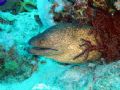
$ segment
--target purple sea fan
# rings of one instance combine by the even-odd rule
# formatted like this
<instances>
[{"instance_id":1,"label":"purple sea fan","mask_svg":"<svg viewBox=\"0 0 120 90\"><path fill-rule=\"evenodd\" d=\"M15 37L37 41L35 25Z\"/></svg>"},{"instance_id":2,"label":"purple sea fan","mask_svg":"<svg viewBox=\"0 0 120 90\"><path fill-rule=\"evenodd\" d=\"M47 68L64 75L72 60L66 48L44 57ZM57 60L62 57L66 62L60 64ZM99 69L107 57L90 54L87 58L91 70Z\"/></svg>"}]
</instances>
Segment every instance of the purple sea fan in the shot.
<instances>
[{"instance_id":1,"label":"purple sea fan","mask_svg":"<svg viewBox=\"0 0 120 90\"><path fill-rule=\"evenodd\" d=\"M0 0L0 6L1 6L5 4L7 0Z\"/></svg>"}]
</instances>

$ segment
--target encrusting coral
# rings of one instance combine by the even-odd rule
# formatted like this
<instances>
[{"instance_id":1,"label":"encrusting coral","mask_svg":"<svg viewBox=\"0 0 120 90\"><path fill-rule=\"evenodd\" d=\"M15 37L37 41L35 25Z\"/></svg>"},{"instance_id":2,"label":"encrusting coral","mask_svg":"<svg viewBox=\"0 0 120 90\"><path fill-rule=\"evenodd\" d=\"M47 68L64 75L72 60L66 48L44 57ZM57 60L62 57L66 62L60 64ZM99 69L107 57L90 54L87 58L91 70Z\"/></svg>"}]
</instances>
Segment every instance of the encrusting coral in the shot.
<instances>
[{"instance_id":1,"label":"encrusting coral","mask_svg":"<svg viewBox=\"0 0 120 90\"><path fill-rule=\"evenodd\" d=\"M18 55L15 49L15 46L11 47L10 50L6 51L2 45L0 47L0 82L11 82L13 81L9 80L11 78L12 80L19 81L23 81L25 79L29 78L33 72L37 70L37 60L36 58L31 56L31 57L22 56ZM36 64L34 63L32 62L36 62Z\"/></svg>"},{"instance_id":2,"label":"encrusting coral","mask_svg":"<svg viewBox=\"0 0 120 90\"><path fill-rule=\"evenodd\" d=\"M64 8L63 10L59 12L55 12L55 8L60 5L56 2L54 3L53 4L53 5L50 12L51 13L55 14L54 15L53 19L54 19L55 22L78 22L80 26L81 23L82 24L86 24L88 21L87 15L86 14L87 4L87 0L83 0L79 1L81 0L75 0L77 1L73 3L73 1L71 4L71 2L67 4L67 2L65 3Z\"/></svg>"}]
</instances>

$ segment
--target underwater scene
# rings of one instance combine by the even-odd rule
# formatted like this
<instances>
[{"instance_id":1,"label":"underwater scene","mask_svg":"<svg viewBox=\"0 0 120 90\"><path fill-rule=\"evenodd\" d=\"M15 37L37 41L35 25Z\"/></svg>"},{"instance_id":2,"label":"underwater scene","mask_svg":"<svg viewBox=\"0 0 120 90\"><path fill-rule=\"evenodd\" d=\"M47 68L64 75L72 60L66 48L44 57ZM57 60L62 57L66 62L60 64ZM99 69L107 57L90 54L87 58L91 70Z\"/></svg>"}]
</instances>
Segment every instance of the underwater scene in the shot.
<instances>
[{"instance_id":1,"label":"underwater scene","mask_svg":"<svg viewBox=\"0 0 120 90\"><path fill-rule=\"evenodd\" d=\"M0 0L0 90L120 90L120 0Z\"/></svg>"}]
</instances>

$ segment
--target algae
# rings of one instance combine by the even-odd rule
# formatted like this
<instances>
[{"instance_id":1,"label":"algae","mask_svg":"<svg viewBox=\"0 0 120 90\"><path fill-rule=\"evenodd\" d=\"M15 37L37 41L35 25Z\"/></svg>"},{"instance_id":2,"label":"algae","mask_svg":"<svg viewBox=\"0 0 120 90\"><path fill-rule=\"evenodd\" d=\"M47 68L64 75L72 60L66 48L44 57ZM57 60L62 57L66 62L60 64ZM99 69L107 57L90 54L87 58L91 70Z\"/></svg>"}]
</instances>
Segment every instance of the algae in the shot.
<instances>
[{"instance_id":1,"label":"algae","mask_svg":"<svg viewBox=\"0 0 120 90\"><path fill-rule=\"evenodd\" d=\"M10 77L11 78L15 81L23 81L25 79L29 78L32 74L33 72L37 70L37 59L35 57L31 56L32 57L21 56L16 52L15 47L16 46L11 47L8 51L3 48L5 47L1 46L0 47L0 82L12 82L11 80L9 81ZM30 63L34 61L36 63Z\"/></svg>"}]
</instances>

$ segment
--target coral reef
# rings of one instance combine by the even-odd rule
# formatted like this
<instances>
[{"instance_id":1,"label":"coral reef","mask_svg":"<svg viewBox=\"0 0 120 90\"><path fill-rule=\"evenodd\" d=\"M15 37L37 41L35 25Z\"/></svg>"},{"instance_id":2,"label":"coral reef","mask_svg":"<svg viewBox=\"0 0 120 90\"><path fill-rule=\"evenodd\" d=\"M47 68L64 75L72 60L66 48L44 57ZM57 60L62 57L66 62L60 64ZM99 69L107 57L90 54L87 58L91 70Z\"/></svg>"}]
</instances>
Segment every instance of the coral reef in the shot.
<instances>
[{"instance_id":1,"label":"coral reef","mask_svg":"<svg viewBox=\"0 0 120 90\"><path fill-rule=\"evenodd\" d=\"M4 46L0 46L0 82L10 82L11 80L9 81L10 78L14 80L15 81L22 81L27 78L30 77L33 72L37 70L37 59L34 57L30 57L28 58L24 56L19 56L16 51L15 48L15 46L11 47L10 50L6 51L3 47Z\"/></svg>"},{"instance_id":2,"label":"coral reef","mask_svg":"<svg viewBox=\"0 0 120 90\"><path fill-rule=\"evenodd\" d=\"M0 6L0 10L5 12L8 11L9 11L13 14L17 14L22 12L26 12L27 11L28 12L34 10L32 9L36 9L36 5L35 2L29 1L13 0L10 0L6 1L6 3L4 5Z\"/></svg>"},{"instance_id":3,"label":"coral reef","mask_svg":"<svg viewBox=\"0 0 120 90\"><path fill-rule=\"evenodd\" d=\"M37 8L35 3L28 1L30 2L21 1L17 3L16 3L14 7L15 11L13 13L15 14L23 12L28 12L32 10ZM16 9L17 8L19 9Z\"/></svg>"},{"instance_id":4,"label":"coral reef","mask_svg":"<svg viewBox=\"0 0 120 90\"><path fill-rule=\"evenodd\" d=\"M120 24L120 12L117 10L119 10L117 6L114 6L114 3L119 3L118 1L116 2L116 0L73 0L71 5L67 5L66 3L63 10L59 12L55 12L55 8L60 5L56 3L54 3L52 8L51 9L51 13L55 14L54 15L53 19L57 22L68 22L70 23L74 21L75 22L80 26L82 26L88 24L92 26L94 30L92 30L90 34L94 34L96 38L98 45L94 46L93 47L90 43L90 41L84 41L87 43L83 45L85 45L89 47L89 50L97 50L101 52L102 54L101 58L103 58L108 62L114 61L115 60L119 60L120 58L120 51L119 47L120 43L120 32L119 28ZM98 40L97 36L101 38ZM84 53L86 53L85 51ZM69 0L68 1L69 3Z\"/></svg>"},{"instance_id":5,"label":"coral reef","mask_svg":"<svg viewBox=\"0 0 120 90\"><path fill-rule=\"evenodd\" d=\"M8 11L12 10L12 9L14 6L16 2L20 2L22 0L7 0L5 4L4 2L4 4L0 6L0 10L3 11Z\"/></svg>"},{"instance_id":6,"label":"coral reef","mask_svg":"<svg viewBox=\"0 0 120 90\"><path fill-rule=\"evenodd\" d=\"M103 59L104 57L107 61L108 59L108 62L114 60L119 60L120 58L120 29L119 31L120 25L120 14L119 12L115 12L114 15L111 15L110 13L103 11L98 11L96 15L96 16L92 22L94 27L96 30L96 35L97 33L100 37L101 39L102 40L97 42L99 43L98 46L99 50L103 53Z\"/></svg>"},{"instance_id":7,"label":"coral reef","mask_svg":"<svg viewBox=\"0 0 120 90\"><path fill-rule=\"evenodd\" d=\"M95 13L97 14L94 16L89 18L93 18L91 22L93 27L94 27L95 31L93 32L96 37L96 35L100 36L101 40L97 40L98 42L98 46L96 46L96 49L100 51L101 53L102 51L102 58L103 58L108 62L114 61L115 60L119 60L120 58L120 48L119 50L120 38L119 40L120 36L120 29L119 31L120 26L119 28L120 22L120 13L119 11L115 9L114 4L115 0L108 1L106 0L106 3L107 7L103 9L102 7L101 9L101 6L96 8Z\"/></svg>"},{"instance_id":8,"label":"coral reef","mask_svg":"<svg viewBox=\"0 0 120 90\"><path fill-rule=\"evenodd\" d=\"M52 5L50 13L53 13L54 15L53 19L54 19L55 22L76 22L80 25L89 24L89 22L90 22L92 18L88 17L92 15L93 16L95 16L95 10L99 8L106 10L109 9L111 11L113 11L114 6L113 3L115 3L111 0L110 2L106 0L63 0L64 2L64 6L63 10L59 11L61 12L56 12L55 10L57 6L58 8L59 4L58 3L54 1L53 3L53 7Z\"/></svg>"},{"instance_id":9,"label":"coral reef","mask_svg":"<svg viewBox=\"0 0 120 90\"><path fill-rule=\"evenodd\" d=\"M3 75L6 75L1 77L2 79L0 83L0 89L1 90L52 90L120 90L120 60L109 64L105 64L92 62L83 63L75 65L66 65L57 63L52 60L48 58L43 57L39 57L39 62L35 61L35 57L32 58L30 54L26 53L25 47L27 47L28 40L32 37L36 35L45 31L46 27L49 27L53 25L51 22L51 14L48 14L50 8L49 8L51 3L46 3L53 0L37 0L37 2L40 8L39 9L39 13L36 9L31 12L24 12L16 15L12 15L10 12L0 12L0 18L1 16L3 20L11 21L15 20L16 21L12 24L14 25L9 25L6 23L0 23L0 28L4 29L0 32L0 42L4 47L5 48L1 47L0 53L1 55L0 62L0 66L1 68L5 68L4 66L5 64L4 60L8 61L6 63L9 62L7 66L6 68L11 70L12 73L7 73ZM32 74L32 75L28 73L31 68L28 64L30 63L36 67L39 63L37 71ZM13 58L10 57L7 59L6 57L11 50L10 51L10 47L14 44L12 43L15 43L15 50L14 54L8 56L12 56ZM46 26L40 27L39 27L38 23L35 22L35 18L39 21L38 17L34 16L37 15L39 14L42 22L46 23L48 24L43 24ZM16 69L20 70L21 67L23 72L24 70L26 73L21 72L16 74ZM25 63L21 65L16 62L17 61L21 61L21 63L23 59ZM5 82L9 81L13 81L13 83L1 83L2 82L6 81ZM75 0L69 0L67 0L72 2L70 3L74 3ZM8 68L7 67L12 66L15 64L14 68L10 67L10 69ZM15 82L12 80L23 81L21 82ZM33 71L37 68L35 67L34 66ZM14 55L16 59L14 59L13 55ZM54 0L56 1L60 1L61 0ZM96 1L101 1L99 0L93 0ZM28 0L23 0L26 1L30 1ZM28 76L30 77L28 79L27 75ZM15 54L19 53L19 55ZM62 5L59 3L58 3L58 4ZM1 71L0 74L2 74ZM36 0L31 0L34 1Z\"/></svg>"},{"instance_id":10,"label":"coral reef","mask_svg":"<svg viewBox=\"0 0 120 90\"><path fill-rule=\"evenodd\" d=\"M115 6L117 10L120 10L120 0L118 0L114 3L114 7Z\"/></svg>"},{"instance_id":11,"label":"coral reef","mask_svg":"<svg viewBox=\"0 0 120 90\"><path fill-rule=\"evenodd\" d=\"M53 18L55 22L77 22L80 24L78 25L85 24L89 21L88 18L87 13L86 15L87 4L87 0L76 0L75 2L75 0L71 2L70 2L66 0L68 2L64 3L65 5L64 4L64 9L62 11L58 12L55 11L55 9L58 5L59 7L59 4L55 2L51 8L50 14L51 13L55 14L54 15L54 17Z\"/></svg>"}]
</instances>

